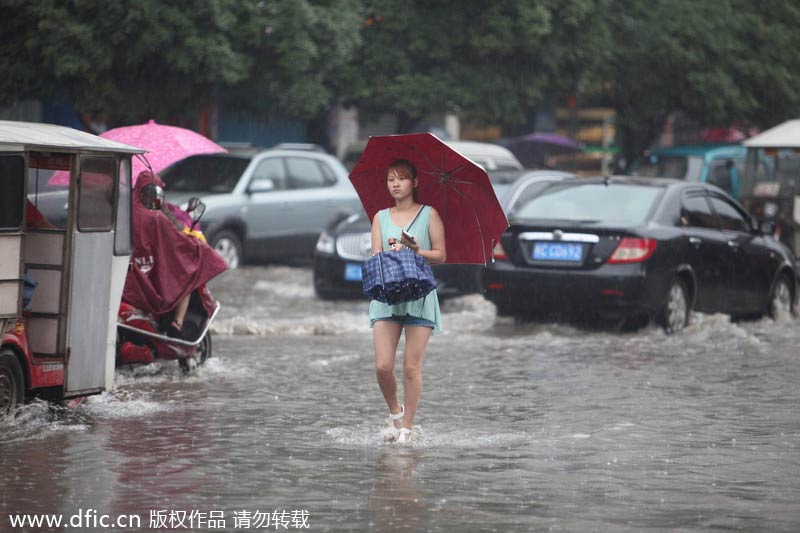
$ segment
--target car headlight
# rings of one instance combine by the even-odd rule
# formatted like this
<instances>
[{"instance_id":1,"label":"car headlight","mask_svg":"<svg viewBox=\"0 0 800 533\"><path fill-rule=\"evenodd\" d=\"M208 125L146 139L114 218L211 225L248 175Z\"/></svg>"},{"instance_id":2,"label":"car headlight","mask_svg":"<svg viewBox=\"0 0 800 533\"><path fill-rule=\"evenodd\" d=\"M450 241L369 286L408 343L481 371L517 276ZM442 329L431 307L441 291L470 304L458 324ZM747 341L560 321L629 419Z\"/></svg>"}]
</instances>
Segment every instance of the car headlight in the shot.
<instances>
[{"instance_id":1,"label":"car headlight","mask_svg":"<svg viewBox=\"0 0 800 533\"><path fill-rule=\"evenodd\" d=\"M316 250L321 253L331 254L335 254L335 238L326 232L324 230L320 235L320 236L316 245Z\"/></svg>"}]
</instances>

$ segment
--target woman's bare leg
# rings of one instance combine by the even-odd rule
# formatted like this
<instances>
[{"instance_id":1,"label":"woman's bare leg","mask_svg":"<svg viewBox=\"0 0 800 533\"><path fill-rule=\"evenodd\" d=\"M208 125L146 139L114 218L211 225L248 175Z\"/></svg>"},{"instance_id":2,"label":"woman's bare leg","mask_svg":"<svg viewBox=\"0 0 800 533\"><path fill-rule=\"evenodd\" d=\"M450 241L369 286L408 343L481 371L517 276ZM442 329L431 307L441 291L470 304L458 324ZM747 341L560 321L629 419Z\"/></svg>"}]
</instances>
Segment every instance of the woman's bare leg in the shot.
<instances>
[{"instance_id":1,"label":"woman's bare leg","mask_svg":"<svg viewBox=\"0 0 800 533\"><path fill-rule=\"evenodd\" d=\"M406 342L404 356L404 388L403 393L405 409L405 416L403 422L403 427L412 428L422 390L422 378L421 367L427 345L432 332L431 328L423 326L406 326L405 331Z\"/></svg>"},{"instance_id":2,"label":"woman's bare leg","mask_svg":"<svg viewBox=\"0 0 800 533\"><path fill-rule=\"evenodd\" d=\"M383 320L374 323L374 330L375 367L378 384L391 413L399 413L401 409L397 394L397 383L394 373L394 367L397 348L402 330L402 324L395 321ZM400 427L397 422L395 426Z\"/></svg>"},{"instance_id":3,"label":"woman's bare leg","mask_svg":"<svg viewBox=\"0 0 800 533\"><path fill-rule=\"evenodd\" d=\"M191 293L179 302L175 309L174 314L174 321L180 326L182 326L189 305Z\"/></svg>"}]
</instances>

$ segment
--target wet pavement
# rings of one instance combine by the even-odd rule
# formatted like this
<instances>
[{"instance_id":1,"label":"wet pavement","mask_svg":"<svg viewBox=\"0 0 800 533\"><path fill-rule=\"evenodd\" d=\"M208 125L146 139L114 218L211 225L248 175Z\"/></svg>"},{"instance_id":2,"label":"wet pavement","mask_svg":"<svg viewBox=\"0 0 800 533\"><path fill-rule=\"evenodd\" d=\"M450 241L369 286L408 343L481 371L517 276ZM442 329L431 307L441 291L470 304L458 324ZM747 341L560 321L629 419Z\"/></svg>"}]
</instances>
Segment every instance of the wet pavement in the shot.
<instances>
[{"instance_id":1,"label":"wet pavement","mask_svg":"<svg viewBox=\"0 0 800 533\"><path fill-rule=\"evenodd\" d=\"M223 517L225 530L275 530L272 521L265 528L263 514L284 511L289 530L306 523L309 530L442 531L576 531L707 530L798 531L800 520L800 320L731 323L726 316L695 315L687 331L670 337L654 327L623 335L554 324L519 323L494 317L494 307L475 294L443 304L444 334L432 338L423 368L425 390L417 420L425 432L421 441L410 447L383 444L380 433L386 411L374 378L371 334L365 301L322 302L314 298L309 269L275 266L249 268L226 274L212 286L225 307L215 327L213 358L195 374L184 378L173 362L117 371L115 388L68 412L53 412L40 402L25 407L15 423L0 426L0 531L10 531L7 516L14 513L60 513L68 516L88 508L110 516L140 515L143 530L162 521L161 530L188 530L190 512L198 520ZM120 527L95 530L132 531Z\"/></svg>"}]
</instances>

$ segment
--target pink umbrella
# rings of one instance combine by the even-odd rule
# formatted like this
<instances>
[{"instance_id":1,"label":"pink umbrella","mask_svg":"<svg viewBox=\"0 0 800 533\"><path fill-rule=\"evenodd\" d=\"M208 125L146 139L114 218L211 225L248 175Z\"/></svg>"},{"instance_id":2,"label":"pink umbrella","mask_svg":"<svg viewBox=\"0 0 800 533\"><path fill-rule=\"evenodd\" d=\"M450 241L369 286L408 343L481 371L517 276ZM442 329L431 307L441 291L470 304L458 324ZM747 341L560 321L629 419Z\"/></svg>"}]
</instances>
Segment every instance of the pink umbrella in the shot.
<instances>
[{"instance_id":1,"label":"pink umbrella","mask_svg":"<svg viewBox=\"0 0 800 533\"><path fill-rule=\"evenodd\" d=\"M227 152L227 150L205 137L193 131L179 127L158 124L151 119L147 124L121 127L106 131L100 137L147 150L146 159L156 174L173 163L192 155ZM146 165L136 156L132 163L132 179L134 186L140 172L147 169ZM68 172L56 172L49 181L49 185L67 185L69 177Z\"/></svg>"}]
</instances>

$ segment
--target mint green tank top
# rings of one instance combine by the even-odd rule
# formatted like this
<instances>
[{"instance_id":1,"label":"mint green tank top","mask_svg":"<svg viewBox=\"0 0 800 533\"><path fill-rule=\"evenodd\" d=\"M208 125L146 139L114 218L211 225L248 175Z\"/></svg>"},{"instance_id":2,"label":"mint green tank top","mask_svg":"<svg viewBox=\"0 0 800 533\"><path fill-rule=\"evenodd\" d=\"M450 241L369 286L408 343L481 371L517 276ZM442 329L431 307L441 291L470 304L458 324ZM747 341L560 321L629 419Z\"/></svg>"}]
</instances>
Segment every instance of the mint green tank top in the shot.
<instances>
[{"instance_id":1,"label":"mint green tank top","mask_svg":"<svg viewBox=\"0 0 800 533\"><path fill-rule=\"evenodd\" d=\"M414 301L391 305L375 300L370 301L369 314L370 322L372 327L377 319L384 318L409 315L434 322L433 335L442 332L440 311L438 297L435 289L424 297ZM430 207L424 206L416 220L407 232L414 236L422 250L431 250L431 242L429 233ZM379 211L378 218L381 228L381 239L384 252L390 249L388 238L394 238L399 242L401 238L401 232L402 228L397 226L392 222L389 208Z\"/></svg>"}]
</instances>

